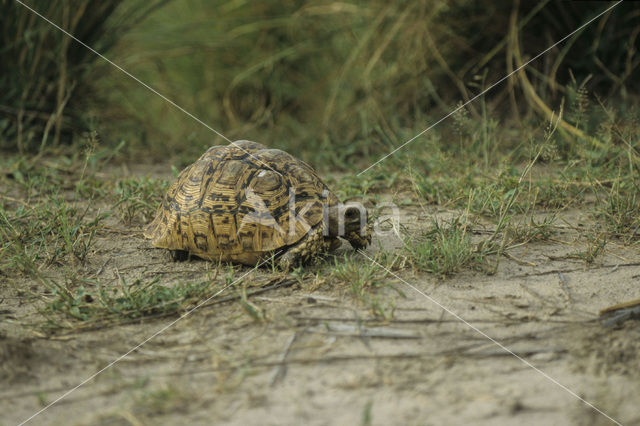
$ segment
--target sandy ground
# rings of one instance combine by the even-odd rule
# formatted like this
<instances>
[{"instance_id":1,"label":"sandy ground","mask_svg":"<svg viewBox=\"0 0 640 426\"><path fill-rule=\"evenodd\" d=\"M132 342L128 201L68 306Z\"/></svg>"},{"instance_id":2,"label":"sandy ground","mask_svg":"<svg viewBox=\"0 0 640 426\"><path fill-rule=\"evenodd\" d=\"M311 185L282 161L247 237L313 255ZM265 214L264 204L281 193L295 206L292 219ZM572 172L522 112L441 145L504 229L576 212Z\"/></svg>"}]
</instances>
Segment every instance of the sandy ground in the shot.
<instances>
[{"instance_id":1,"label":"sandy ground","mask_svg":"<svg viewBox=\"0 0 640 426\"><path fill-rule=\"evenodd\" d=\"M256 322L236 300L204 307L177 321L175 316L45 335L26 325L38 315L29 315L33 308L22 304L18 288L36 287L26 278L12 277L13 285L1 286L0 304L0 425L20 423L142 342L144 344L31 420L29 424L57 425L76 424L166 424L309 425L570 424L640 424L640 325L634 319L614 328L604 328L597 318L600 308L640 297L640 258L637 251L611 241L605 254L591 264L564 256L585 248L581 235L570 226L589 219L576 211L564 214L553 240L529 244L510 252L514 259L503 258L495 276L468 271L444 280L406 268L394 271L405 283L390 275L386 278L394 288L383 289L384 297L396 305L392 320L378 321L366 306L352 297L345 284L337 284L324 277L312 278L251 296L250 301L265 313L266 321ZM215 266L199 259L174 264L164 251L153 249L142 236L140 225L125 226L112 216L101 233L82 273L114 286L120 276L128 280L160 276L163 283L201 280L215 273ZM411 229L428 225L417 208L405 208L403 222ZM246 277L242 283L260 285L271 282L272 272L262 268ZM399 244L393 236L375 241L369 253L374 255L379 244L390 251ZM237 267L236 278L251 269ZM237 294L232 288L218 297ZM603 415L587 405L581 398L601 410Z\"/></svg>"}]
</instances>

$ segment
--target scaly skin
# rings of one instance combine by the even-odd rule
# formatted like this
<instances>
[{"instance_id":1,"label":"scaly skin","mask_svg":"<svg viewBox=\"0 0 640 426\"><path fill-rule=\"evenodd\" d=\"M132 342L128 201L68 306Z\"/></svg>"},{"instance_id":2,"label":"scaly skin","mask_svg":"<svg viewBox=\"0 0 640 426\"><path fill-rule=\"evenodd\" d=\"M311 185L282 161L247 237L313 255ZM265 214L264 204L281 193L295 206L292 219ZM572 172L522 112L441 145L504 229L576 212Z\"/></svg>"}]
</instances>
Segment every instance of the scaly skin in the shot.
<instances>
[{"instance_id":1,"label":"scaly skin","mask_svg":"<svg viewBox=\"0 0 640 426\"><path fill-rule=\"evenodd\" d=\"M337 238L327 237L323 237L323 227L319 224L311 230L312 231L294 245L289 247L278 259L278 265L284 270L288 270L297 263L306 262L322 254L329 252L339 246L339 242Z\"/></svg>"}]
</instances>

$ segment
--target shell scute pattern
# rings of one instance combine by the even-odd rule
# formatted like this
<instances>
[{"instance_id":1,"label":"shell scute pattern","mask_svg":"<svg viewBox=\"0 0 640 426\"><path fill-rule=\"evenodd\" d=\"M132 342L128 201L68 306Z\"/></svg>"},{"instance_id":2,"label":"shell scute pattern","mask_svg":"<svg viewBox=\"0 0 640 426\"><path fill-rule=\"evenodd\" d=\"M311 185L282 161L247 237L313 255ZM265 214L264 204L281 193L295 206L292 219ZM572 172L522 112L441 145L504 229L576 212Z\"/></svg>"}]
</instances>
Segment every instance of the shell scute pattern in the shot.
<instances>
[{"instance_id":1,"label":"shell scute pattern","mask_svg":"<svg viewBox=\"0 0 640 426\"><path fill-rule=\"evenodd\" d=\"M159 208L155 220L145 229L145 236L151 239L154 246L175 250L185 250L201 257L213 260L228 260L254 264L261 255L295 243L306 235L310 228L322 221L323 203L334 205L339 201L327 188L311 167L283 151L267 148L260 144L248 141L239 141L226 146L212 146L194 163L183 170L168 191ZM295 193L295 198L290 198L290 192ZM290 215L290 208L295 212L295 216Z\"/></svg>"}]
</instances>

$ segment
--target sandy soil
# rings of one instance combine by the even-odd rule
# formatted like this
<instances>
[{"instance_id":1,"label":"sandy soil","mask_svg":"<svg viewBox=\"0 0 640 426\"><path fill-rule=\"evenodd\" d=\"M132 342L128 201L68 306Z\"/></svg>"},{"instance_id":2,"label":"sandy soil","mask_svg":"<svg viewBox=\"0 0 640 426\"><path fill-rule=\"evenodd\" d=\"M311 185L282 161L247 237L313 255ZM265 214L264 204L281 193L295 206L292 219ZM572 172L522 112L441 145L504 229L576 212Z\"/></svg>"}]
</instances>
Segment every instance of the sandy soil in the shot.
<instances>
[{"instance_id":1,"label":"sandy soil","mask_svg":"<svg viewBox=\"0 0 640 426\"><path fill-rule=\"evenodd\" d=\"M445 280L404 268L395 272L405 283L389 275L384 295L395 304L393 320L380 321L342 285L320 276L300 282L280 279L287 284L249 298L266 315L266 321L256 323L236 300L204 307L177 321L175 316L45 335L27 324L37 319L32 306L23 304L19 288L36 288L33 282L17 276L0 290L0 425L20 423L145 340L147 342L31 420L30 424L56 425L77 424L220 424L265 425L401 424L418 425L455 424L610 424L614 420L627 425L640 424L640 326L633 319L613 328L604 328L598 319L599 309L640 296L640 259L637 251L611 241L606 253L590 265L564 255L584 249L584 241L571 225L589 220L579 211L565 213L551 241L532 243L511 252L513 259L502 258L496 275L488 276L479 272L464 272ZM165 252L155 249L142 237L140 224L126 226L113 216L101 233L82 273L114 286L120 276L128 280L159 276L164 284L201 280L215 273L215 265L198 260L173 264ZM405 208L403 222L411 229L428 225L419 208ZM259 269L242 282L259 286L273 282L269 269ZM374 254L379 244L388 250L399 245L394 236L375 241L369 253ZM236 278L250 269L237 267ZM607 416L589 407L580 398L594 405ZM236 294L238 290L230 289L219 297Z\"/></svg>"}]
</instances>

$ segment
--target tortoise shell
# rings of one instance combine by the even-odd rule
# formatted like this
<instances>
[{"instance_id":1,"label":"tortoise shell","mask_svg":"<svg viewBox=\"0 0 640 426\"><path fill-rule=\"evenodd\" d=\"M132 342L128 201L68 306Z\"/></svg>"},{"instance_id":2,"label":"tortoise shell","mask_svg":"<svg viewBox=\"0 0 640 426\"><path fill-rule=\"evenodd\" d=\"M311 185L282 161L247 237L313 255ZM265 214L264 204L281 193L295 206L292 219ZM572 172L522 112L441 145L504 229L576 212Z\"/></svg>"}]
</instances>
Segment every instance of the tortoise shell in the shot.
<instances>
[{"instance_id":1,"label":"tortoise shell","mask_svg":"<svg viewBox=\"0 0 640 426\"><path fill-rule=\"evenodd\" d=\"M183 170L166 193L154 219L143 233L157 247L173 250L184 250L205 259L255 264L267 253L296 243L323 220L323 205L332 206L339 202L310 166L281 150L270 149L258 143L247 141L236 141L228 146L212 146L194 163Z\"/></svg>"}]
</instances>

